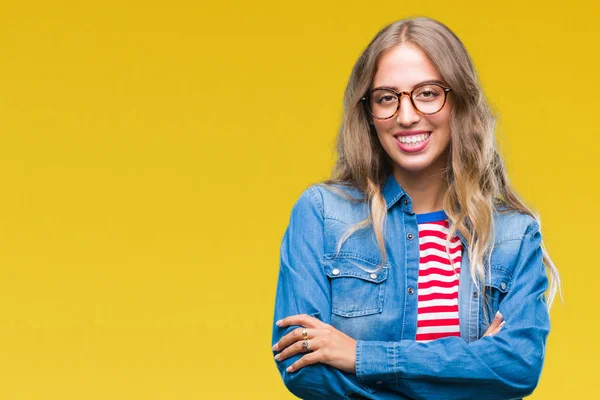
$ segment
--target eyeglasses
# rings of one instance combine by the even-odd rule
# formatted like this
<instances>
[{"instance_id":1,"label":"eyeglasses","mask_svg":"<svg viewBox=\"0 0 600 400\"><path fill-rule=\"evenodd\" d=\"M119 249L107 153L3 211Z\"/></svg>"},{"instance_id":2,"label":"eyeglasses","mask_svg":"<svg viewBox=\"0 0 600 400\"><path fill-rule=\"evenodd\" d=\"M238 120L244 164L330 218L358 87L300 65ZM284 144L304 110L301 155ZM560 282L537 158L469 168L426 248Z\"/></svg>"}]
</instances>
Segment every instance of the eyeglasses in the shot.
<instances>
[{"instance_id":1,"label":"eyeglasses","mask_svg":"<svg viewBox=\"0 0 600 400\"><path fill-rule=\"evenodd\" d=\"M400 99L402 95L408 95L415 110L422 115L432 115L437 113L444 107L447 98L447 94L452 89L436 84L425 83L417 86L410 92L397 92L390 88L380 88L371 90L367 95L361 99L367 106L368 110L374 118L381 120L392 118L396 114L400 107Z\"/></svg>"}]
</instances>

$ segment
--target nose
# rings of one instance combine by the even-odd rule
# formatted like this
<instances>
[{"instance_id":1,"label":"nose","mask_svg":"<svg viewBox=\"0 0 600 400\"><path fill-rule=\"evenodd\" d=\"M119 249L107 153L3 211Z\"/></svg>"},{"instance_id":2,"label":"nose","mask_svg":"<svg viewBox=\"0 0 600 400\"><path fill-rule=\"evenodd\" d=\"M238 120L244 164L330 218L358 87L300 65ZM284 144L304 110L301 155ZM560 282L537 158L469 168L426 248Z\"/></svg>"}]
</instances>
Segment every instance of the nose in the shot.
<instances>
[{"instance_id":1,"label":"nose","mask_svg":"<svg viewBox=\"0 0 600 400\"><path fill-rule=\"evenodd\" d=\"M400 106L396 119L398 124L405 126L409 126L414 124L420 121L420 116L415 109L408 95L407 96L401 95L399 100Z\"/></svg>"}]
</instances>

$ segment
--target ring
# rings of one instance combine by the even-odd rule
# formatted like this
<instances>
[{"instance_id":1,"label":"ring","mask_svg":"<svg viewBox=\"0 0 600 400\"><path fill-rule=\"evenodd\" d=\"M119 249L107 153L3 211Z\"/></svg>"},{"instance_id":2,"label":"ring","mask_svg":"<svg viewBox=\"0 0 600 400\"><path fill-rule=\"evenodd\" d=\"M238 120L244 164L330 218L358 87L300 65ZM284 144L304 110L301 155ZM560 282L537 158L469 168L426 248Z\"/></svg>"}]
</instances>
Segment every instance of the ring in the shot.
<instances>
[{"instance_id":1,"label":"ring","mask_svg":"<svg viewBox=\"0 0 600 400\"><path fill-rule=\"evenodd\" d=\"M305 340L309 339L308 338L307 328L303 328L302 331L302 338Z\"/></svg>"},{"instance_id":2,"label":"ring","mask_svg":"<svg viewBox=\"0 0 600 400\"><path fill-rule=\"evenodd\" d=\"M309 353L310 351L310 343L308 339L304 339L302 346L302 348L308 351Z\"/></svg>"}]
</instances>

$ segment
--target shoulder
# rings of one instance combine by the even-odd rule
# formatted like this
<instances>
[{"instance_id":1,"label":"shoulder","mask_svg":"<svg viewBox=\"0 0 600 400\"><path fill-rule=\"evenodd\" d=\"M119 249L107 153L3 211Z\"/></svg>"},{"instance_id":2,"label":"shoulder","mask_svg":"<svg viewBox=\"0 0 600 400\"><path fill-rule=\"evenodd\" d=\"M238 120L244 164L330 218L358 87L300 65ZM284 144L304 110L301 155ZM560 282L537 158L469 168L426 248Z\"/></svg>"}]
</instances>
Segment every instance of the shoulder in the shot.
<instances>
[{"instance_id":1,"label":"shoulder","mask_svg":"<svg viewBox=\"0 0 600 400\"><path fill-rule=\"evenodd\" d=\"M364 219L368 216L368 205L365 201L364 194L357 188L351 185L318 183L309 187L307 191L319 199L321 210L325 219L330 219L349 224L354 224Z\"/></svg>"},{"instance_id":2,"label":"shoulder","mask_svg":"<svg viewBox=\"0 0 600 400\"><path fill-rule=\"evenodd\" d=\"M322 218L323 212L323 200L321 195L314 185L312 185L302 191L302 192L296 200L292 208L291 214L293 219L295 217L301 219L309 215L314 215Z\"/></svg>"},{"instance_id":3,"label":"shoulder","mask_svg":"<svg viewBox=\"0 0 600 400\"><path fill-rule=\"evenodd\" d=\"M350 185L334 184L315 183L304 190L296 201L292 210L292 215L299 217L303 217L310 214L319 214L319 218L323 220L334 220L344 224L353 225L363 220L368 217L369 210L368 205L364 200L364 194L358 189Z\"/></svg>"},{"instance_id":4,"label":"shoulder","mask_svg":"<svg viewBox=\"0 0 600 400\"><path fill-rule=\"evenodd\" d=\"M528 214L512 210L504 210L503 212L494 212L494 238L491 255L491 266L494 271L504 271L511 276L519 271L524 272L519 266L522 266L525 261L531 259L532 254L542 251L541 250L542 239L540 231L540 226L537 220Z\"/></svg>"},{"instance_id":5,"label":"shoulder","mask_svg":"<svg viewBox=\"0 0 600 400\"><path fill-rule=\"evenodd\" d=\"M494 229L494 243L498 244L509 241L520 241L526 238L530 238L539 233L540 226L537 220L533 217L525 213L514 210L500 209L493 213Z\"/></svg>"},{"instance_id":6,"label":"shoulder","mask_svg":"<svg viewBox=\"0 0 600 400\"><path fill-rule=\"evenodd\" d=\"M290 218L296 228L301 228L301 225L306 225L301 229L308 229L308 225L312 226L314 224L330 226L332 223L344 226L356 224L367 218L369 210L367 205L363 199L364 197L359 190L353 187L345 185L332 185L320 183L316 183L304 189L293 205Z\"/></svg>"}]
</instances>

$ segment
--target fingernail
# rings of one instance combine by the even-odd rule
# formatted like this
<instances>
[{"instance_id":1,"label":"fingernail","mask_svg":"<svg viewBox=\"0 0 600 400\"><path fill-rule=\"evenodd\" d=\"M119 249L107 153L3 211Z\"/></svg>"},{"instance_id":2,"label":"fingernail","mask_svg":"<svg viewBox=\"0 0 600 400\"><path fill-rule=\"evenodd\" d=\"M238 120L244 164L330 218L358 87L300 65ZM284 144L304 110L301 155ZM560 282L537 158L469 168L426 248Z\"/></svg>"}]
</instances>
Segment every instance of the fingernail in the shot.
<instances>
[{"instance_id":1,"label":"fingernail","mask_svg":"<svg viewBox=\"0 0 600 400\"><path fill-rule=\"evenodd\" d=\"M505 321L503 321L499 326L499 327L503 327L505 325Z\"/></svg>"},{"instance_id":2,"label":"fingernail","mask_svg":"<svg viewBox=\"0 0 600 400\"><path fill-rule=\"evenodd\" d=\"M280 356L280 354L277 354L274 358L275 360L279 360Z\"/></svg>"},{"instance_id":3,"label":"fingernail","mask_svg":"<svg viewBox=\"0 0 600 400\"><path fill-rule=\"evenodd\" d=\"M496 316L495 314L495 319L498 319L501 315L500 311L497 311Z\"/></svg>"},{"instance_id":4,"label":"fingernail","mask_svg":"<svg viewBox=\"0 0 600 400\"><path fill-rule=\"evenodd\" d=\"M278 320L276 323L276 325L280 326L282 324L282 320Z\"/></svg>"},{"instance_id":5,"label":"fingernail","mask_svg":"<svg viewBox=\"0 0 600 400\"><path fill-rule=\"evenodd\" d=\"M273 351L277 351L278 349L278 343L276 343L272 348Z\"/></svg>"},{"instance_id":6,"label":"fingernail","mask_svg":"<svg viewBox=\"0 0 600 400\"><path fill-rule=\"evenodd\" d=\"M285 370L288 372L292 372L293 370L292 366L289 367Z\"/></svg>"}]
</instances>

